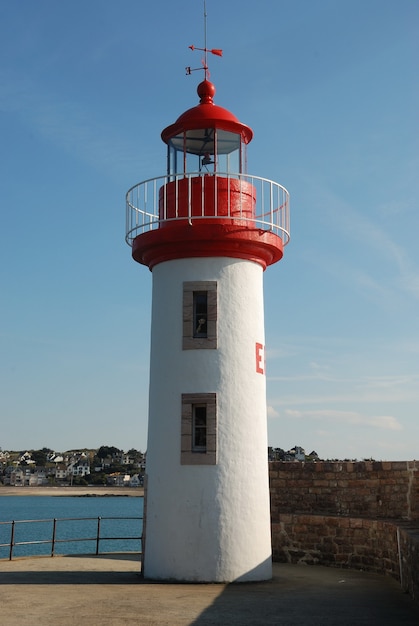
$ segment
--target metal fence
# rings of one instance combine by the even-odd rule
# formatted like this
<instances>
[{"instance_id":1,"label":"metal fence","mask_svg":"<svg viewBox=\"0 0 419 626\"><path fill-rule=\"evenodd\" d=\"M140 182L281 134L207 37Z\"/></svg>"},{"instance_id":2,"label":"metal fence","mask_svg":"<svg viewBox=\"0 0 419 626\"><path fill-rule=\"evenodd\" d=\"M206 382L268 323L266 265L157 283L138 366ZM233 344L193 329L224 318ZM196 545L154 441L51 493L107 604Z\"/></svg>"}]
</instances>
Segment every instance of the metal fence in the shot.
<instances>
[{"instance_id":1,"label":"metal fence","mask_svg":"<svg viewBox=\"0 0 419 626\"><path fill-rule=\"evenodd\" d=\"M142 521L143 517L102 517L73 518L57 518L33 520L17 520L0 522L0 528L3 536L5 527L10 526L10 540L6 543L0 543L0 548L8 548L8 559L12 561L14 554L14 548L21 546L44 546L50 544L50 556L53 557L56 552L57 546L64 544L85 542L94 543L95 547L93 551L85 551L82 553L99 555L104 542L109 542L122 541L127 543L136 542L138 549L128 550L135 552L142 553L142 535L114 536L103 532L103 521L120 521L133 520ZM94 523L94 532L89 536L82 536L78 533L74 536L69 536L69 532L74 532L74 523L69 531L67 527L66 537L59 536L63 524L69 522L89 522ZM24 526L26 531L30 525L38 525L38 536L44 535L42 538L22 540L17 540L17 530ZM45 533L39 532L40 525L46 528ZM33 551L25 556L37 556L36 551ZM70 554L70 552L61 552L61 554ZM107 549L106 552L112 552L112 550ZM26 536L31 535L27 531Z\"/></svg>"},{"instance_id":2,"label":"metal fence","mask_svg":"<svg viewBox=\"0 0 419 626\"><path fill-rule=\"evenodd\" d=\"M126 241L130 246L137 236L160 227L165 222L188 219L191 223L201 219L216 219L231 220L235 222L239 218L243 224L276 234L282 239L283 245L287 244L290 238L290 226L289 193L282 185L267 179L256 176L243 174L219 173L210 175L199 173L187 173L168 176L163 176L140 182L129 190L126 195Z\"/></svg>"}]
</instances>

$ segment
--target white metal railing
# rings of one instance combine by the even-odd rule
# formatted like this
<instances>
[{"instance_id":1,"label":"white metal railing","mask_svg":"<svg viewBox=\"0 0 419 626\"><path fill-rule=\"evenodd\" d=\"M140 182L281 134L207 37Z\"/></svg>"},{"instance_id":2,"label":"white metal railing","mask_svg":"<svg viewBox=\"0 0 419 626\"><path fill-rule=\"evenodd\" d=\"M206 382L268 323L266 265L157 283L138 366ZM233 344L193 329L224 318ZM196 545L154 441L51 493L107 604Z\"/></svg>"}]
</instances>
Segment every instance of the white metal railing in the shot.
<instances>
[{"instance_id":1,"label":"white metal railing","mask_svg":"<svg viewBox=\"0 0 419 626\"><path fill-rule=\"evenodd\" d=\"M126 195L126 241L130 246L137 236L160 227L163 222L187 220L191 223L200 219L217 219L230 220L236 222L240 220L241 225L272 232L280 237L285 246L290 240L289 192L278 183L260 177L242 174L209 173L191 173L170 176L162 176L141 182L131 188Z\"/></svg>"}]
</instances>

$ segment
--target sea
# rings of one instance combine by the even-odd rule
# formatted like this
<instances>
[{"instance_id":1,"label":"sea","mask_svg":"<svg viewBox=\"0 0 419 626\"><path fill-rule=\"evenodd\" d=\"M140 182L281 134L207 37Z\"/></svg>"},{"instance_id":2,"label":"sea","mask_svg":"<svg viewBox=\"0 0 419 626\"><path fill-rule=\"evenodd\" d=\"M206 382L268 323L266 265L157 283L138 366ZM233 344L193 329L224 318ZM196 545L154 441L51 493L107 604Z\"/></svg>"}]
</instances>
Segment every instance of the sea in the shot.
<instances>
[{"instance_id":1,"label":"sea","mask_svg":"<svg viewBox=\"0 0 419 626\"><path fill-rule=\"evenodd\" d=\"M3 522L15 521L14 534L13 558L51 554L51 542L53 534L54 518L56 519L56 536L57 542L54 549L54 554L95 554L98 523L100 528L99 552L141 552L141 544L143 505L143 497L129 496L0 496L0 559L9 558L12 524ZM39 543L24 543L35 541ZM39 520L34 522L28 520Z\"/></svg>"}]
</instances>

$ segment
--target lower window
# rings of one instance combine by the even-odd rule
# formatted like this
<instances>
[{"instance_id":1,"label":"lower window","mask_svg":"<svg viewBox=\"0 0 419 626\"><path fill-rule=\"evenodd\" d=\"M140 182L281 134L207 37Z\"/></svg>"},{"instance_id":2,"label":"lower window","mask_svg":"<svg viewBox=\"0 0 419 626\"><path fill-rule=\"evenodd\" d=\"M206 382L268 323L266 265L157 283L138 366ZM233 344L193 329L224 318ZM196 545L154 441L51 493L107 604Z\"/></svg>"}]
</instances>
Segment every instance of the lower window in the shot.
<instances>
[{"instance_id":1,"label":"lower window","mask_svg":"<svg viewBox=\"0 0 419 626\"><path fill-rule=\"evenodd\" d=\"M182 394L181 450L181 465L191 465L216 464L216 445L217 439L216 416L216 393L205 393L201 394Z\"/></svg>"}]
</instances>

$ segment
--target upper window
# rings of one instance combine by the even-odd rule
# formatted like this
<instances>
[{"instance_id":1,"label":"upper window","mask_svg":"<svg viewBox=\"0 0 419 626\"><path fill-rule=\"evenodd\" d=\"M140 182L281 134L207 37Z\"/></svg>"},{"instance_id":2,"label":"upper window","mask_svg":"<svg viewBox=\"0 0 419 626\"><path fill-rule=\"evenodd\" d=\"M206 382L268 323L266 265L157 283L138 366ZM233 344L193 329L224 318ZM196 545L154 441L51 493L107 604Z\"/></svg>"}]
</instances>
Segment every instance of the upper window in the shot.
<instances>
[{"instance_id":1,"label":"upper window","mask_svg":"<svg viewBox=\"0 0 419 626\"><path fill-rule=\"evenodd\" d=\"M193 338L207 338L208 334L207 332L208 324L207 326L208 316L208 291L193 291Z\"/></svg>"},{"instance_id":2,"label":"upper window","mask_svg":"<svg viewBox=\"0 0 419 626\"><path fill-rule=\"evenodd\" d=\"M214 281L183 282L183 350L196 349L217 349L217 283Z\"/></svg>"}]
</instances>

